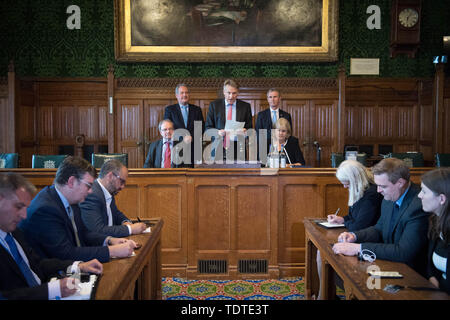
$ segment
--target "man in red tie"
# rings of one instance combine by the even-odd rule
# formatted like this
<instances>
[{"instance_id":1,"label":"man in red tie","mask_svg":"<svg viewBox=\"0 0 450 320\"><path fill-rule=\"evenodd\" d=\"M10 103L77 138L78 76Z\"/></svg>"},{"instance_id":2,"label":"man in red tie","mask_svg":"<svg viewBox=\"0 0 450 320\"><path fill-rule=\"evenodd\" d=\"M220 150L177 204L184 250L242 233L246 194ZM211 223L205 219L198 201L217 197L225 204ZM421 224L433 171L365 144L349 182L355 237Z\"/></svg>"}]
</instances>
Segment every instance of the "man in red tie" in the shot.
<instances>
[{"instance_id":1,"label":"man in red tie","mask_svg":"<svg viewBox=\"0 0 450 320\"><path fill-rule=\"evenodd\" d=\"M162 138L152 143L150 146L144 166L144 168L172 168L174 165L173 160L175 153L174 148L173 150L174 144L172 138L173 137L174 127L172 121L166 119L159 122L159 128L160 134Z\"/></svg>"},{"instance_id":2,"label":"man in red tie","mask_svg":"<svg viewBox=\"0 0 450 320\"><path fill-rule=\"evenodd\" d=\"M218 134L222 137L224 137L224 149L234 148L234 156L236 160L238 153L236 134L245 134L246 130L252 128L252 113L250 104L241 100L237 99L239 92L239 85L234 81L229 79L224 82L223 89L224 99L218 99L210 103L205 126L206 130L215 128L218 129ZM233 120L239 122L244 122L244 128L242 132L235 132L233 133L224 131L227 120ZM224 151L224 156L227 154Z\"/></svg>"}]
</instances>

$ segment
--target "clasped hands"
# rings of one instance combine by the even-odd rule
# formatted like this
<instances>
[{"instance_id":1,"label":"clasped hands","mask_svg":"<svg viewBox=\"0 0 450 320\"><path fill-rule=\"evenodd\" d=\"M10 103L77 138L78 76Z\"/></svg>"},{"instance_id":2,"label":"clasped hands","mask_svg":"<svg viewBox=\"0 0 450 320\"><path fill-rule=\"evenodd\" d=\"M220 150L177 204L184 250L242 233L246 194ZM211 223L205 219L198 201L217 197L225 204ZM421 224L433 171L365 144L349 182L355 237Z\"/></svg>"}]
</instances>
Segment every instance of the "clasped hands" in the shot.
<instances>
[{"instance_id":1,"label":"clasped hands","mask_svg":"<svg viewBox=\"0 0 450 320\"><path fill-rule=\"evenodd\" d=\"M349 232L342 232L338 237L338 242L333 245L332 249L335 254L341 254L349 256L353 256L358 254L360 250L360 244L358 243L353 243L357 240L354 234Z\"/></svg>"}]
</instances>

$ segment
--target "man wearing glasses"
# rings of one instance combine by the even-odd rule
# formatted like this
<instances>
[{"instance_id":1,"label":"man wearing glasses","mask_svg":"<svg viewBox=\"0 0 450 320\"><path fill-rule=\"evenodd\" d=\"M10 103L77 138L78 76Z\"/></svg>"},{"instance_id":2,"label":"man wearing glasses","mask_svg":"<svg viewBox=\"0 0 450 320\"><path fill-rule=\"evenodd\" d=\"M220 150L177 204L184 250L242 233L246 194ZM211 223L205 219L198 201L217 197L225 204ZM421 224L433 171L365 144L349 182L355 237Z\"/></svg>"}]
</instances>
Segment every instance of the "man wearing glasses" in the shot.
<instances>
[{"instance_id":1,"label":"man wearing glasses","mask_svg":"<svg viewBox=\"0 0 450 320\"><path fill-rule=\"evenodd\" d=\"M88 229L108 236L119 237L125 237L134 234L140 234L147 228L145 223L133 223L117 208L114 196L120 192L125 186L128 175L128 169L123 163L115 159L104 162L100 170L98 179L94 181L92 188L92 193L88 194L85 201L80 204L82 220Z\"/></svg>"},{"instance_id":2,"label":"man wearing glasses","mask_svg":"<svg viewBox=\"0 0 450 320\"><path fill-rule=\"evenodd\" d=\"M83 202L92 189L93 184L96 173L94 167L88 162L82 158L69 156L61 164L57 170L54 185L45 187L32 201L27 211L27 219L22 222L20 227L24 232L27 240L42 258L54 258L86 261L97 258L100 262L108 262L111 257L130 257L136 245L135 241L112 237L88 230L83 222L81 217L79 203Z\"/></svg>"},{"instance_id":3,"label":"man wearing glasses","mask_svg":"<svg viewBox=\"0 0 450 320\"><path fill-rule=\"evenodd\" d=\"M166 119L160 121L158 126L161 138L150 145L146 160L144 164L144 168L173 168L178 166L174 162L174 159L176 155L175 147L174 149L175 144L173 140L174 128L173 121Z\"/></svg>"}]
</instances>

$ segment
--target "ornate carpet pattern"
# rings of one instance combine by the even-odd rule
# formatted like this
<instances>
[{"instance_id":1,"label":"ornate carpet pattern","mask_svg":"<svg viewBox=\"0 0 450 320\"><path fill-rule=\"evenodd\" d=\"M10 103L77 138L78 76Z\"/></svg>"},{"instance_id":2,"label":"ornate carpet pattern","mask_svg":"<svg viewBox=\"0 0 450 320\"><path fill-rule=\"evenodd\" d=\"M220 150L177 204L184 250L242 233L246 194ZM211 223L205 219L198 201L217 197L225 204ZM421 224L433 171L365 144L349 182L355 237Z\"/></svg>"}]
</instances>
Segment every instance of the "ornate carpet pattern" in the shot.
<instances>
[{"instance_id":1,"label":"ornate carpet pattern","mask_svg":"<svg viewBox=\"0 0 450 320\"><path fill-rule=\"evenodd\" d=\"M171 278L167 277L162 279L162 299L165 300L300 300L304 299L304 281L301 277L280 279L252 280L188 280L180 278Z\"/></svg>"}]
</instances>

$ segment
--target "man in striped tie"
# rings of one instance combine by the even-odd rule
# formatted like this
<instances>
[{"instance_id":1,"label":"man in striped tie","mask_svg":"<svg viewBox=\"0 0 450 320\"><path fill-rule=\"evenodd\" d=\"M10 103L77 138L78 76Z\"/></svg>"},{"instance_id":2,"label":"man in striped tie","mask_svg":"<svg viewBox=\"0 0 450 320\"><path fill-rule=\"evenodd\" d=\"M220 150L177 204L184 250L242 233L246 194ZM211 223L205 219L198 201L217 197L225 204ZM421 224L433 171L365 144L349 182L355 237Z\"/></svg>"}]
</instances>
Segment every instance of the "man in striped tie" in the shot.
<instances>
[{"instance_id":1,"label":"man in striped tie","mask_svg":"<svg viewBox=\"0 0 450 320\"><path fill-rule=\"evenodd\" d=\"M42 259L33 252L26 242L22 233L17 227L18 223L26 217L26 211L36 190L35 186L17 173L8 172L0 174L0 296L6 299L51 299L70 296L76 292L74 280L67 277L47 283L50 277L60 272L64 274L69 273L89 272L99 274L103 271L103 265L96 259L87 262L51 259Z\"/></svg>"}]
</instances>

